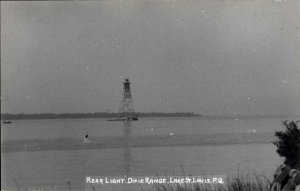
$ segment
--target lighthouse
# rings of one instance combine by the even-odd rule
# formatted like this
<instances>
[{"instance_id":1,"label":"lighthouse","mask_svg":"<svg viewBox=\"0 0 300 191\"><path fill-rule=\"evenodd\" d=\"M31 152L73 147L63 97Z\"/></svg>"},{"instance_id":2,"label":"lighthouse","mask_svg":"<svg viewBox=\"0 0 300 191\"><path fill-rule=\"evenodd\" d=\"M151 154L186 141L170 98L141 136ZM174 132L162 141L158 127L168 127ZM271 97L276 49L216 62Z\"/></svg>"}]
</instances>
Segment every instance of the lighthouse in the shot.
<instances>
[{"instance_id":1,"label":"lighthouse","mask_svg":"<svg viewBox=\"0 0 300 191\"><path fill-rule=\"evenodd\" d=\"M120 111L121 117L125 117L128 120L138 120L137 116L134 111L133 103L130 86L131 83L129 79L128 78L123 81L123 92L121 104Z\"/></svg>"}]
</instances>

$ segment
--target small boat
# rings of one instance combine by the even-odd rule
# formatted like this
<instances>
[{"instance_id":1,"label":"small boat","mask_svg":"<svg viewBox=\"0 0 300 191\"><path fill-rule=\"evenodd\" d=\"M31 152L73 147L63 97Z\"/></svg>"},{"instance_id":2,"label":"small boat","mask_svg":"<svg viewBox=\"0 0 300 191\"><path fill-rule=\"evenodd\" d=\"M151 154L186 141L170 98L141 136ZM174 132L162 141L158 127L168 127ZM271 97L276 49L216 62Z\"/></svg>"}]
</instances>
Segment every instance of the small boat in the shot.
<instances>
[{"instance_id":1,"label":"small boat","mask_svg":"<svg viewBox=\"0 0 300 191\"><path fill-rule=\"evenodd\" d=\"M131 116L130 120L135 121L139 120L138 119L138 117L136 116L132 117Z\"/></svg>"},{"instance_id":2,"label":"small boat","mask_svg":"<svg viewBox=\"0 0 300 191\"><path fill-rule=\"evenodd\" d=\"M3 120L3 124L11 124L13 122L9 121Z\"/></svg>"},{"instance_id":3,"label":"small boat","mask_svg":"<svg viewBox=\"0 0 300 191\"><path fill-rule=\"evenodd\" d=\"M138 119L139 118L135 116L133 117L119 118L108 119L108 121L137 121Z\"/></svg>"},{"instance_id":4,"label":"small boat","mask_svg":"<svg viewBox=\"0 0 300 191\"><path fill-rule=\"evenodd\" d=\"M106 120L108 121L126 121L128 119L124 118L115 118L111 119Z\"/></svg>"}]
</instances>

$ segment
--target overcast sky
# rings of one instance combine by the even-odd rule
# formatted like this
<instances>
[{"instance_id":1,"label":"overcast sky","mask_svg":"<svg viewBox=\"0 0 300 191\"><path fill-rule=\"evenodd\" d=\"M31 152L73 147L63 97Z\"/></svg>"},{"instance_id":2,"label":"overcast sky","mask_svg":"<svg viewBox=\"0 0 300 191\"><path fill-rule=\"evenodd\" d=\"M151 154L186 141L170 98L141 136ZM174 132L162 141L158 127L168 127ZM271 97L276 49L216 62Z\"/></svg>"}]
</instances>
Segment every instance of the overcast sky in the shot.
<instances>
[{"instance_id":1,"label":"overcast sky","mask_svg":"<svg viewBox=\"0 0 300 191\"><path fill-rule=\"evenodd\" d=\"M300 114L300 2L296 0L285 1L273 0L250 1L230 0L210 0L204 1L184 0L108 0L106 1L89 1L1 2L1 112L17 113L62 112L99 112L108 111L117 112L120 105L123 79L129 77L132 82L132 92L135 110L139 112L194 112L203 114L228 115L243 115L264 114L271 115Z\"/></svg>"}]
</instances>

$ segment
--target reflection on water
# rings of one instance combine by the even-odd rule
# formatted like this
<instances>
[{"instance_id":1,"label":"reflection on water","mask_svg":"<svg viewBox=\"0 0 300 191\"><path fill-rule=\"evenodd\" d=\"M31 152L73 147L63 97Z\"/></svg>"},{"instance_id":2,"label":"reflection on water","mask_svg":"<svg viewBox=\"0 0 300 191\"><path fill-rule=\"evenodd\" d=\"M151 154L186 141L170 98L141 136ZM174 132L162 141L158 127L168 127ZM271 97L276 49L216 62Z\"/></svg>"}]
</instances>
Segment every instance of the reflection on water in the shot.
<instances>
[{"instance_id":1,"label":"reflection on water","mask_svg":"<svg viewBox=\"0 0 300 191\"><path fill-rule=\"evenodd\" d=\"M123 123L123 137L124 141L123 152L123 159L124 175L129 176L131 175L131 167L130 165L132 160L131 153L130 143L131 135L131 122L129 121L127 121Z\"/></svg>"},{"instance_id":2,"label":"reflection on water","mask_svg":"<svg viewBox=\"0 0 300 191\"><path fill-rule=\"evenodd\" d=\"M136 122L108 122L101 120L90 119L78 120L22 120L15 122L10 127L1 127L3 131L1 167L1 189L16 190L16 185L12 178L14 177L22 190L71 190L85 190L85 176L148 176L182 174L181 165L190 175L215 174L236 175L237 164L240 163L239 172L257 171L256 174L271 175L278 164L282 162L276 153L276 147L271 143L275 129L281 124L279 119L241 119L237 120L227 119L187 119L183 118L169 119L160 118L156 119L147 118ZM106 189L102 187L95 190L126 190L130 191L137 190L130 187L131 185L112 184L113 189ZM84 143L82 139L87 133L89 142ZM253 129L257 129L255 133L251 133ZM88 190L91 190L91 185L88 185Z\"/></svg>"}]
</instances>

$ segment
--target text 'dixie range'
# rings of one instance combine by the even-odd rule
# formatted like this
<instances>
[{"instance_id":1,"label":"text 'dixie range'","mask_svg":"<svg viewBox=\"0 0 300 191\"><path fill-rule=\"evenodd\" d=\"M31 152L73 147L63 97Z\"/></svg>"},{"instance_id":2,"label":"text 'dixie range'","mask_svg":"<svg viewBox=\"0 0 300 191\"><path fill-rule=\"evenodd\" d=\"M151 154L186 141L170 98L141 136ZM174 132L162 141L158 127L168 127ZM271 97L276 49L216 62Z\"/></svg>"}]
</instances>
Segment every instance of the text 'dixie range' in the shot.
<instances>
[{"instance_id":1,"label":"text 'dixie range'","mask_svg":"<svg viewBox=\"0 0 300 191\"><path fill-rule=\"evenodd\" d=\"M102 185L107 184L224 184L226 179L226 175L208 175L210 176L204 175L206 176L181 176L159 177L160 176L152 177L129 177L123 176L125 177L95 177L89 176L85 177L85 183L88 184L98 184Z\"/></svg>"}]
</instances>

